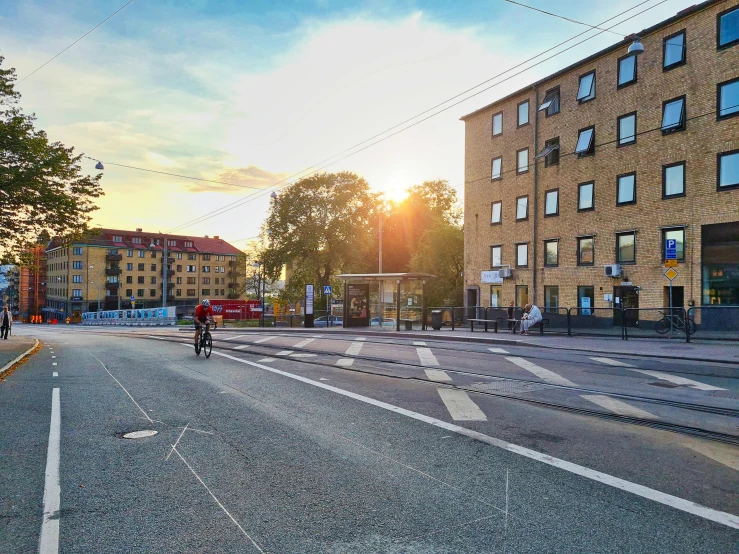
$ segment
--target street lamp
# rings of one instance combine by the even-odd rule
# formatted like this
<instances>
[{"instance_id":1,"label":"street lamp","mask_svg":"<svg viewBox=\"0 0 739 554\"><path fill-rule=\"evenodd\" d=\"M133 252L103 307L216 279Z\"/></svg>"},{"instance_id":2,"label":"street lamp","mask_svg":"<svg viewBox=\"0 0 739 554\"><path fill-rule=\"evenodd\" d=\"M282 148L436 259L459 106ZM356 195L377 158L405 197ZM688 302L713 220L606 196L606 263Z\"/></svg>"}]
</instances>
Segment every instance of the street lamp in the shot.
<instances>
[{"instance_id":1,"label":"street lamp","mask_svg":"<svg viewBox=\"0 0 739 554\"><path fill-rule=\"evenodd\" d=\"M262 276L261 283L262 287L261 302L261 306L260 327L264 327L265 317L264 319L265 305L265 274L264 265L261 261L256 261L252 264L254 268L259 268L261 265L262 271Z\"/></svg>"},{"instance_id":2,"label":"street lamp","mask_svg":"<svg viewBox=\"0 0 739 554\"><path fill-rule=\"evenodd\" d=\"M638 36L635 36L632 43L629 47L627 53L630 54L639 55L645 52L645 49Z\"/></svg>"}]
</instances>

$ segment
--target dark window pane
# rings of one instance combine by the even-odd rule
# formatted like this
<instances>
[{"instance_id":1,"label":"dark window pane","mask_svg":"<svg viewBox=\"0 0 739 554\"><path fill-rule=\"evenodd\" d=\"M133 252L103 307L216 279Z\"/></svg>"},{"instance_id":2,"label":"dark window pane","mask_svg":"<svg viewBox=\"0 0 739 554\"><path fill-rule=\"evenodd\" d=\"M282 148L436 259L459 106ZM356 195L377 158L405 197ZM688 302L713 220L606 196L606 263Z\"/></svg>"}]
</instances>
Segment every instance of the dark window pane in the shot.
<instances>
[{"instance_id":1,"label":"dark window pane","mask_svg":"<svg viewBox=\"0 0 739 554\"><path fill-rule=\"evenodd\" d=\"M618 85L623 85L635 80L636 74L636 56L632 55L622 59L619 61L618 74Z\"/></svg>"},{"instance_id":2,"label":"dark window pane","mask_svg":"<svg viewBox=\"0 0 739 554\"><path fill-rule=\"evenodd\" d=\"M739 41L739 8L732 11L721 16L719 23L719 46L723 46L735 41Z\"/></svg>"},{"instance_id":3,"label":"dark window pane","mask_svg":"<svg viewBox=\"0 0 739 554\"><path fill-rule=\"evenodd\" d=\"M721 155L719 163L720 165L719 174L719 187L725 187L739 185L739 152Z\"/></svg>"},{"instance_id":4,"label":"dark window pane","mask_svg":"<svg viewBox=\"0 0 739 554\"><path fill-rule=\"evenodd\" d=\"M678 260L685 260L685 236L684 229L680 228L681 229L664 230L663 235L662 248L664 248L665 240L670 239L676 240L677 250L677 256Z\"/></svg>"},{"instance_id":5,"label":"dark window pane","mask_svg":"<svg viewBox=\"0 0 739 554\"><path fill-rule=\"evenodd\" d=\"M679 63L684 61L685 43L685 33L681 33L666 40L664 46L664 66L665 68Z\"/></svg>"},{"instance_id":6,"label":"dark window pane","mask_svg":"<svg viewBox=\"0 0 739 554\"><path fill-rule=\"evenodd\" d=\"M579 242L579 264L594 264L594 259L593 238L591 237L577 239Z\"/></svg>"},{"instance_id":7,"label":"dark window pane","mask_svg":"<svg viewBox=\"0 0 739 554\"><path fill-rule=\"evenodd\" d=\"M726 84L720 87L720 96L719 117L725 117L731 114L739 112L739 80Z\"/></svg>"}]
</instances>

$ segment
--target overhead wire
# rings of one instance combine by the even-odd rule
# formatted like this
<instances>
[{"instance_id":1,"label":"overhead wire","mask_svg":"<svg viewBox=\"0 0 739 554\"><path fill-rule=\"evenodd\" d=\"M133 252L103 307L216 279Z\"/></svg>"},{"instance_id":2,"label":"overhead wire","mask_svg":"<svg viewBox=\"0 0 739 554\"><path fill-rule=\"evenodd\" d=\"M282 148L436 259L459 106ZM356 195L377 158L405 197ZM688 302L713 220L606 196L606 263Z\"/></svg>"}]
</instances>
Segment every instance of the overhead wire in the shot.
<instances>
[{"instance_id":1,"label":"overhead wire","mask_svg":"<svg viewBox=\"0 0 739 554\"><path fill-rule=\"evenodd\" d=\"M601 31L557 53L497 82L492 85L474 93L422 119L400 129L395 132L316 169L301 178L312 175L330 166L367 149L456 106L522 73L606 32L606 29ZM280 188L292 183L287 183L277 186L285 181L305 172L304 170L276 183L271 187L251 194L244 198L235 201L213 211L193 219L173 228L171 231L182 229L201 222L236 208L265 194L271 189ZM468 90L472 90L496 78L522 66L539 57L544 53L541 53L520 63ZM662 0L661 1L613 25L609 29L622 24L668 1ZM646 0L605 21L606 23L647 3L652 0ZM544 54L590 31L590 29L545 51ZM441 106L466 93L461 93L438 105ZM403 124L399 124L375 136L376 137L386 134L390 130L394 129ZM435 108L431 108L405 122L411 121ZM373 139L367 139L363 144ZM356 146L344 151L352 150ZM332 156L329 160L336 156Z\"/></svg>"}]
</instances>

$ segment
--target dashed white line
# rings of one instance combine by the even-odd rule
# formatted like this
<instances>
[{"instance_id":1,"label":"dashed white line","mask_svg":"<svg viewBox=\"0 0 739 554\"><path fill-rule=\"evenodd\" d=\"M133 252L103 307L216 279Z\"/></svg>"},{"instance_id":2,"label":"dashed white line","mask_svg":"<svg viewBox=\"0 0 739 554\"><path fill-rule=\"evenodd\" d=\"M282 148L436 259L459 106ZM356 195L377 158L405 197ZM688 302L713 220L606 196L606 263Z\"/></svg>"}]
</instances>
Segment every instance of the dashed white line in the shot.
<instances>
[{"instance_id":1,"label":"dashed white line","mask_svg":"<svg viewBox=\"0 0 739 554\"><path fill-rule=\"evenodd\" d=\"M250 347L252 345L246 344L242 344L240 345L235 347L236 350L240 350L245 349Z\"/></svg>"},{"instance_id":2,"label":"dashed white line","mask_svg":"<svg viewBox=\"0 0 739 554\"><path fill-rule=\"evenodd\" d=\"M439 366L438 361L432 352L430 348L418 347L416 349L421 365L426 366Z\"/></svg>"},{"instance_id":3,"label":"dashed white line","mask_svg":"<svg viewBox=\"0 0 739 554\"><path fill-rule=\"evenodd\" d=\"M357 337L353 339L356 341L366 341L366 338L364 337Z\"/></svg>"},{"instance_id":4,"label":"dashed white line","mask_svg":"<svg viewBox=\"0 0 739 554\"><path fill-rule=\"evenodd\" d=\"M264 358L257 361L259 362L271 362L277 360L274 358L268 357L266 358Z\"/></svg>"},{"instance_id":5,"label":"dashed white line","mask_svg":"<svg viewBox=\"0 0 739 554\"><path fill-rule=\"evenodd\" d=\"M613 359L605 357L590 357L591 360L602 363L608 365L620 367L634 367L633 365Z\"/></svg>"},{"instance_id":6,"label":"dashed white line","mask_svg":"<svg viewBox=\"0 0 739 554\"><path fill-rule=\"evenodd\" d=\"M413 345L418 346L426 346L426 342L422 341L413 341Z\"/></svg>"},{"instance_id":7,"label":"dashed white line","mask_svg":"<svg viewBox=\"0 0 739 554\"><path fill-rule=\"evenodd\" d=\"M659 419L655 415L635 407L618 399L612 398L605 395L581 395L581 397L619 415L634 417L645 419Z\"/></svg>"},{"instance_id":8,"label":"dashed white line","mask_svg":"<svg viewBox=\"0 0 739 554\"><path fill-rule=\"evenodd\" d=\"M488 350L493 353L502 354L508 354L509 352L502 348L494 347L489 347Z\"/></svg>"},{"instance_id":9,"label":"dashed white line","mask_svg":"<svg viewBox=\"0 0 739 554\"><path fill-rule=\"evenodd\" d=\"M631 369L631 371L639 372L650 376L680 385L685 385L692 388L705 391L727 390L727 389L706 384L689 379L657 371L649 370Z\"/></svg>"},{"instance_id":10,"label":"dashed white line","mask_svg":"<svg viewBox=\"0 0 739 554\"><path fill-rule=\"evenodd\" d=\"M452 379L445 371L432 369L425 369L424 371L429 380L440 382L451 382Z\"/></svg>"},{"instance_id":11,"label":"dashed white line","mask_svg":"<svg viewBox=\"0 0 739 554\"><path fill-rule=\"evenodd\" d=\"M437 388L438 392L451 416L456 421L487 421L487 417L471 399L465 391L443 388Z\"/></svg>"},{"instance_id":12,"label":"dashed white line","mask_svg":"<svg viewBox=\"0 0 739 554\"><path fill-rule=\"evenodd\" d=\"M355 359L351 358L341 358L337 360L335 365L344 367L348 367L352 365Z\"/></svg>"},{"instance_id":13,"label":"dashed white line","mask_svg":"<svg viewBox=\"0 0 739 554\"><path fill-rule=\"evenodd\" d=\"M303 348L309 344L316 340L316 338L310 338L302 341L294 345L293 348Z\"/></svg>"},{"instance_id":14,"label":"dashed white line","mask_svg":"<svg viewBox=\"0 0 739 554\"><path fill-rule=\"evenodd\" d=\"M317 354L311 353L293 353L295 354L290 354L290 357L297 358L317 357Z\"/></svg>"},{"instance_id":15,"label":"dashed white line","mask_svg":"<svg viewBox=\"0 0 739 554\"><path fill-rule=\"evenodd\" d=\"M54 554L59 552L60 500L59 466L60 460L60 388L53 388L50 427L43 502L44 506L43 517L39 545L39 554Z\"/></svg>"},{"instance_id":16,"label":"dashed white line","mask_svg":"<svg viewBox=\"0 0 739 554\"><path fill-rule=\"evenodd\" d=\"M58 377L58 372L53 372L52 376L54 377Z\"/></svg>"},{"instance_id":17,"label":"dashed white line","mask_svg":"<svg viewBox=\"0 0 739 554\"><path fill-rule=\"evenodd\" d=\"M218 338L220 340L226 341L241 337L241 335L230 335L232 336L222 337L215 337Z\"/></svg>"},{"instance_id":18,"label":"dashed white line","mask_svg":"<svg viewBox=\"0 0 739 554\"><path fill-rule=\"evenodd\" d=\"M57 357L55 356L51 356L52 359L55 359Z\"/></svg>"},{"instance_id":19,"label":"dashed white line","mask_svg":"<svg viewBox=\"0 0 739 554\"><path fill-rule=\"evenodd\" d=\"M276 336L266 336L268 337L263 337L256 340L253 342L258 344L263 343L279 337Z\"/></svg>"},{"instance_id":20,"label":"dashed white line","mask_svg":"<svg viewBox=\"0 0 739 554\"><path fill-rule=\"evenodd\" d=\"M290 350L282 350L284 351L277 352L276 355L279 356L287 356L289 355L294 351Z\"/></svg>"},{"instance_id":21,"label":"dashed white line","mask_svg":"<svg viewBox=\"0 0 739 554\"><path fill-rule=\"evenodd\" d=\"M57 362L52 362L52 366L56 366L58 365Z\"/></svg>"},{"instance_id":22,"label":"dashed white line","mask_svg":"<svg viewBox=\"0 0 739 554\"><path fill-rule=\"evenodd\" d=\"M561 376L549 370L535 364L521 357L506 357L507 360L524 369L532 373L541 379L550 383L559 385L570 386L577 386L576 384Z\"/></svg>"},{"instance_id":23,"label":"dashed white line","mask_svg":"<svg viewBox=\"0 0 739 554\"><path fill-rule=\"evenodd\" d=\"M363 346L363 342L352 342L347 349L345 353L347 355L354 356L358 356Z\"/></svg>"}]
</instances>

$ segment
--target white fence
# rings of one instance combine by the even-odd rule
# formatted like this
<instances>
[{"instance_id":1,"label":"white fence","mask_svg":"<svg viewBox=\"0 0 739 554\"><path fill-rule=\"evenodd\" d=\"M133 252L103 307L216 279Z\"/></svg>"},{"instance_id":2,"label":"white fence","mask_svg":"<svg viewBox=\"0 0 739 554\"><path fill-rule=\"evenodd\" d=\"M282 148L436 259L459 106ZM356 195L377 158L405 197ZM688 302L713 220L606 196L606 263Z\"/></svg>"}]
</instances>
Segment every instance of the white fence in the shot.
<instances>
[{"instance_id":1,"label":"white fence","mask_svg":"<svg viewBox=\"0 0 739 554\"><path fill-rule=\"evenodd\" d=\"M151 326L176 325L177 321L175 307L167 307L163 308L136 309L120 310L112 310L96 312L86 312L82 314L82 325L104 325L127 326Z\"/></svg>"}]
</instances>

